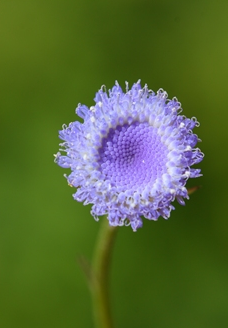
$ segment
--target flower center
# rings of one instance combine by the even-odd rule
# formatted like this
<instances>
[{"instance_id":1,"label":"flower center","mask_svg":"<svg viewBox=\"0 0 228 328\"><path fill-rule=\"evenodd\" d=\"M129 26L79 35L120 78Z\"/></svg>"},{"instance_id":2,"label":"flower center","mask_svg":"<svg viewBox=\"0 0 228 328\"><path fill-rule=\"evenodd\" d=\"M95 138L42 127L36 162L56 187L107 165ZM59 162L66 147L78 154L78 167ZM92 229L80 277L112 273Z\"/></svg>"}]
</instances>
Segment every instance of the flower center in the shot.
<instances>
[{"instance_id":1,"label":"flower center","mask_svg":"<svg viewBox=\"0 0 228 328\"><path fill-rule=\"evenodd\" d=\"M110 181L112 185L117 187L123 191L131 189L132 190L142 190L147 184L152 186L156 179L160 177L167 171L166 164L168 151L166 147L161 141L160 137L157 133L157 129L151 126L147 122L143 123L135 122L131 124L118 125L115 129L110 129L107 137L102 140L102 145L99 151L100 158L99 162L101 171L106 179Z\"/></svg>"}]
</instances>

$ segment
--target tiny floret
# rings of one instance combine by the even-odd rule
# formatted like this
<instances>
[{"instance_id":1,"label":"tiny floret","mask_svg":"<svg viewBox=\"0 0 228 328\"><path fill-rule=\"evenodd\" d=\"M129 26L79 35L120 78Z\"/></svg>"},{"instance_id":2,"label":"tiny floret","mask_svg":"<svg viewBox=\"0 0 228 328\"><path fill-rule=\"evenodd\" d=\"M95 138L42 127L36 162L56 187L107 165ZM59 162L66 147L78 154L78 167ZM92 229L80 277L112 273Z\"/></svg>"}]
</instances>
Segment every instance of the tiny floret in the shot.
<instances>
[{"instance_id":1,"label":"tiny floret","mask_svg":"<svg viewBox=\"0 0 228 328\"><path fill-rule=\"evenodd\" d=\"M134 232L142 226L142 217L152 220L157 220L160 215L167 220L173 207L172 203L175 199L184 206L184 198L188 199L188 193L185 186L188 179L201 176L200 169L190 167L202 161L203 155L199 148L194 148L199 140L196 134L192 132L193 128L200 125L194 116L191 120L180 114L182 110L181 105L176 98L169 100L166 92L161 89L156 93L148 89L147 84L142 88L139 80L130 90L127 82L125 93L116 81L114 88L107 92L104 86L95 94L95 105L89 107L79 104L75 112L84 122L75 121L66 126L58 134L63 141L60 145L62 150L55 155L56 164L64 168L70 168L71 173L66 177L69 185L76 188L74 199L87 205L92 204L91 214L97 221L100 216L107 215L110 225L114 226L131 225Z\"/></svg>"}]
</instances>

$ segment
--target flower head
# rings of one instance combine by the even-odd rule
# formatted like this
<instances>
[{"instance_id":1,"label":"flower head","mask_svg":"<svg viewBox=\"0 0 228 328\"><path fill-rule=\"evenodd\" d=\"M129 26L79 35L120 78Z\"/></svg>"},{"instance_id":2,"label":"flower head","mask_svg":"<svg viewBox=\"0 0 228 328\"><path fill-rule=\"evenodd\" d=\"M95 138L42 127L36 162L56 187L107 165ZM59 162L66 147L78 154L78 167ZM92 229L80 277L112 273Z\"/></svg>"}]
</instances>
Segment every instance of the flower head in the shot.
<instances>
[{"instance_id":1,"label":"flower head","mask_svg":"<svg viewBox=\"0 0 228 328\"><path fill-rule=\"evenodd\" d=\"M95 105L89 108L84 105L79 104L76 110L77 115L84 119L83 124L77 121L71 123L60 131L60 138L65 141L60 144L66 154L57 153L56 158L57 164L64 168L70 168L71 172L67 179L69 184L77 189L74 199L85 204L92 204L91 213L96 220L100 216L107 214L110 225L115 226L129 224L135 232L142 224L142 216L150 220L157 220L159 216L167 219L174 208L171 204L175 199L184 206L184 198L189 198L185 187L187 179L200 176L200 169L192 169L192 165L200 162L203 158L202 152L195 146L199 140L196 134L193 134L192 129L199 124L195 118L190 119L180 115L181 106L177 99L168 100L166 92L161 89L156 94L148 89L147 85L142 88L139 81L129 90L127 82L124 93L118 83L107 93L104 86L97 92L95 98Z\"/></svg>"}]
</instances>

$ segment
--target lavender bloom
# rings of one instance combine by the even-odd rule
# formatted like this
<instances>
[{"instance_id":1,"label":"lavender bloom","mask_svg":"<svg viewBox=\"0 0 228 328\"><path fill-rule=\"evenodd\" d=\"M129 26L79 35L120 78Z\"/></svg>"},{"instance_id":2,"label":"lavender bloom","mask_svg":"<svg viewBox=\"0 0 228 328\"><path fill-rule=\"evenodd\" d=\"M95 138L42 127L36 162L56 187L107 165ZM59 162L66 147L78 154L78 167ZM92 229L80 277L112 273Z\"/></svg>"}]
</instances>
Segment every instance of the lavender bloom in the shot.
<instances>
[{"instance_id":1,"label":"lavender bloom","mask_svg":"<svg viewBox=\"0 0 228 328\"><path fill-rule=\"evenodd\" d=\"M192 134L192 129L199 124L195 118L190 119L180 115L181 105L176 98L168 101L166 92L161 89L156 94L147 88L147 84L142 89L139 81L129 90L127 82L125 94L118 83L107 93L104 86L97 92L95 98L95 105L89 108L84 105L79 104L76 110L77 115L83 119L85 123L73 122L63 128L60 132L60 138L65 141L60 144L66 154L57 153L55 161L62 167L71 169L71 173L67 178L69 184L77 189L74 199L87 205L93 203L91 213L97 221L98 217L107 214L110 225L115 226L130 225L135 232L142 224L142 216L150 220L157 220L160 215L167 220L174 206L170 204L176 199L181 205L185 204L183 198L189 198L185 187L187 179L201 176L200 169L194 169L190 167L202 161L203 155L199 148L194 148L199 140L196 134Z\"/></svg>"}]
</instances>

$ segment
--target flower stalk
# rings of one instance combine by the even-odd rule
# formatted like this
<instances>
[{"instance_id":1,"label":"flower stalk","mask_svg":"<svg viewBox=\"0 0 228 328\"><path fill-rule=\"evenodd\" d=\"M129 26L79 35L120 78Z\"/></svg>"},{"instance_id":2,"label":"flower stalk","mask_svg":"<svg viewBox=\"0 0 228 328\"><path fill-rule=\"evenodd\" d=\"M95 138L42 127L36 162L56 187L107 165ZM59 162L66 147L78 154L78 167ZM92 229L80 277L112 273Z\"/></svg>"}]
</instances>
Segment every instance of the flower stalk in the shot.
<instances>
[{"instance_id":1,"label":"flower stalk","mask_svg":"<svg viewBox=\"0 0 228 328\"><path fill-rule=\"evenodd\" d=\"M108 220L105 218L103 218L98 236L93 259L91 271L91 277L90 284L92 296L92 301L94 317L95 325L96 328L114 328L111 315L110 303L109 298L109 276L111 260L112 256L112 252L114 241L118 228L110 226Z\"/></svg>"}]
</instances>

